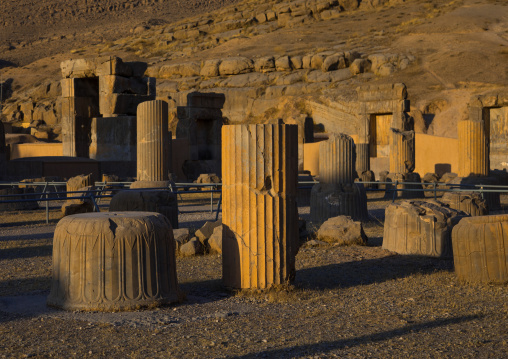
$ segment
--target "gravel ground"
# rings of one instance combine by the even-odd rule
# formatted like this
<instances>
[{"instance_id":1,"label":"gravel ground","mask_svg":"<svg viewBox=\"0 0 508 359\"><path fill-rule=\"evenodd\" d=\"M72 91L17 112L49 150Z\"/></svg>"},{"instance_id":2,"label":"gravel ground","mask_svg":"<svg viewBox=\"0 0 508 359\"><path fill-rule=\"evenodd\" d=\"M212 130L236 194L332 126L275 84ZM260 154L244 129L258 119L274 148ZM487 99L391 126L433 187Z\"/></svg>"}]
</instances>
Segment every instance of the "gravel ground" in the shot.
<instances>
[{"instance_id":1,"label":"gravel ground","mask_svg":"<svg viewBox=\"0 0 508 359\"><path fill-rule=\"evenodd\" d=\"M430 357L506 358L508 351L508 286L468 285L458 282L454 275L452 261L396 255L381 248L384 208L389 203L371 194L369 204L370 212L376 219L363 225L370 240L368 246L343 247L328 245L313 247L304 244L296 258L297 272L295 286L268 291L228 291L221 284L221 256L213 255L177 259L177 271L181 290L186 293L186 299L182 304L150 310L118 313L65 312L45 307L45 298L49 294L52 235L59 216L58 208L50 209L50 224L45 224L45 212L4 212L0 218L0 357L140 357L273 358ZM209 205L196 203L181 208L180 224L193 229L216 216L209 213ZM303 218L308 218L308 207L299 209Z\"/></svg>"}]
</instances>

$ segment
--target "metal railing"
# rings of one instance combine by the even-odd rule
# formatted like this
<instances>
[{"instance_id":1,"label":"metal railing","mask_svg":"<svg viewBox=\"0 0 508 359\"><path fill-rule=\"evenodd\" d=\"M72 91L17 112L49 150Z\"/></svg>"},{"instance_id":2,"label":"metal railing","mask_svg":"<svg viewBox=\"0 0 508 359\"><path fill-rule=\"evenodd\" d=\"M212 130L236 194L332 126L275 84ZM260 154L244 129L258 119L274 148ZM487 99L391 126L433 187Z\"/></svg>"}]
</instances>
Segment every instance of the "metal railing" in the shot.
<instances>
[{"instance_id":1,"label":"metal railing","mask_svg":"<svg viewBox=\"0 0 508 359\"><path fill-rule=\"evenodd\" d=\"M58 191L56 187L66 186L66 182L0 182L0 188L4 186L17 188L30 187L43 187L41 192L0 195L0 204L7 203L40 202L45 202L46 223L49 223L49 202L75 199L90 200L94 207L94 211L100 212L99 205L102 198L112 198L116 191L145 190L167 190L178 195L183 202L182 194L210 193L210 213L214 213L214 193L220 193L216 210L216 221L218 217L222 200L222 183L199 184L195 183L177 183L166 187L129 189L133 182L95 182L96 189L88 189L84 191ZM355 184L383 185L387 188L366 188L367 191L383 191L387 193L393 193L392 201L396 200L398 192L433 192L435 200L438 192L479 192L483 199L484 193L508 193L508 186L475 184L453 184L438 182L429 183L417 182L402 182L396 181L392 182L362 181ZM314 181L298 182L298 189L311 189L313 185L320 182ZM401 185L406 186L422 186L422 188L397 188ZM208 190L191 190L194 188L211 188ZM81 194L74 196L67 196L70 194ZM48 191L52 186L55 191ZM432 186L432 188L424 188L423 186ZM104 192L113 192L108 195ZM11 200L8 198L17 198Z\"/></svg>"}]
</instances>

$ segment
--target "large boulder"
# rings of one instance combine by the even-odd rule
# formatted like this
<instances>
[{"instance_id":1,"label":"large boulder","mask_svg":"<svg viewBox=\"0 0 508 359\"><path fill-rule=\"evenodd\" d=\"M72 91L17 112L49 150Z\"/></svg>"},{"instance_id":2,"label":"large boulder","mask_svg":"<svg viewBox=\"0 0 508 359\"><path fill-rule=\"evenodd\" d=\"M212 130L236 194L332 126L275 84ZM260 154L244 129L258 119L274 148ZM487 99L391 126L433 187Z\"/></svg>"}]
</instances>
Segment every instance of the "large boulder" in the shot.
<instances>
[{"instance_id":1,"label":"large boulder","mask_svg":"<svg viewBox=\"0 0 508 359\"><path fill-rule=\"evenodd\" d=\"M186 257L191 256L200 255L204 254L204 247L202 243L195 237L193 237L190 241L184 244L180 247L180 255Z\"/></svg>"},{"instance_id":2,"label":"large boulder","mask_svg":"<svg viewBox=\"0 0 508 359\"><path fill-rule=\"evenodd\" d=\"M202 227L195 232L195 236L204 244L205 244L207 240L211 237L213 233L215 228L221 226L222 224L222 220L217 220L219 221L211 222L207 221Z\"/></svg>"},{"instance_id":3,"label":"large boulder","mask_svg":"<svg viewBox=\"0 0 508 359\"><path fill-rule=\"evenodd\" d=\"M213 230L213 234L211 236L208 240L208 245L211 253L215 253L222 254L222 225L220 225Z\"/></svg>"},{"instance_id":4,"label":"large boulder","mask_svg":"<svg viewBox=\"0 0 508 359\"><path fill-rule=\"evenodd\" d=\"M353 221L349 216L338 216L329 219L322 224L318 231L317 236L318 240L333 243L337 243L341 245L351 245L355 244L362 245L367 245L367 237L363 229L361 222Z\"/></svg>"},{"instance_id":5,"label":"large boulder","mask_svg":"<svg viewBox=\"0 0 508 359\"><path fill-rule=\"evenodd\" d=\"M382 248L401 254L416 255L445 258L452 258L451 233L453 226L457 224L459 220L467 216L464 212L453 209L439 202L433 201L406 200L397 203L393 203L388 206L385 211L385 222Z\"/></svg>"},{"instance_id":6,"label":"large boulder","mask_svg":"<svg viewBox=\"0 0 508 359\"><path fill-rule=\"evenodd\" d=\"M219 72L221 76L234 75L240 74L247 73L252 71L254 67L252 60L244 57L232 57L223 59L219 66Z\"/></svg>"}]
</instances>

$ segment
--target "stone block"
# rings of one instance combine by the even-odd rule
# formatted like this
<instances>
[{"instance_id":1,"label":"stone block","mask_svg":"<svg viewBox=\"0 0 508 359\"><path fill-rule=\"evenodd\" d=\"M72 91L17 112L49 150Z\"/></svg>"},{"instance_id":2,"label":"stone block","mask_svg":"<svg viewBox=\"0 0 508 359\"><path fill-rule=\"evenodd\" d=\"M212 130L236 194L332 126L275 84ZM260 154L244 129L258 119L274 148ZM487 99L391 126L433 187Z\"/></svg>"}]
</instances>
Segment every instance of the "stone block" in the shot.
<instances>
[{"instance_id":1,"label":"stone block","mask_svg":"<svg viewBox=\"0 0 508 359\"><path fill-rule=\"evenodd\" d=\"M154 100L155 98L155 94L151 95L141 95L121 93L122 94L113 93L108 94L101 94L99 98L99 105L100 113L105 117L114 117L114 115L136 115L138 105L144 102Z\"/></svg>"},{"instance_id":2,"label":"stone block","mask_svg":"<svg viewBox=\"0 0 508 359\"><path fill-rule=\"evenodd\" d=\"M137 190L120 191L111 199L109 211L112 212L134 212L138 211L147 212L154 212L162 214L167 217L171 224L172 228L178 228L178 206L176 194L171 192L168 190Z\"/></svg>"},{"instance_id":3,"label":"stone block","mask_svg":"<svg viewBox=\"0 0 508 359\"><path fill-rule=\"evenodd\" d=\"M508 283L508 215L488 215L490 216L472 217L464 218L453 229L452 235L453 255L455 271L459 280L470 282L493 283Z\"/></svg>"},{"instance_id":4,"label":"stone block","mask_svg":"<svg viewBox=\"0 0 508 359\"><path fill-rule=\"evenodd\" d=\"M401 254L426 256L444 258L452 258L452 252L451 233L454 225L467 214L463 212L450 208L438 202L430 201L401 201L403 202L393 203L388 206L385 211L385 222L382 248Z\"/></svg>"},{"instance_id":5,"label":"stone block","mask_svg":"<svg viewBox=\"0 0 508 359\"><path fill-rule=\"evenodd\" d=\"M395 184L395 182L400 182L395 185L389 184L385 185L386 192L384 197L389 199L394 197L393 189L404 190L402 191L397 191L395 198L403 198L407 199L420 198L424 198L425 194L421 181L420 175L417 173L407 173L403 174L397 173L388 173L385 179L385 182L391 182Z\"/></svg>"},{"instance_id":6,"label":"stone block","mask_svg":"<svg viewBox=\"0 0 508 359\"><path fill-rule=\"evenodd\" d=\"M222 226L222 220L217 220L219 221L212 222L208 221L199 229L195 232L195 236L203 243L204 243L210 238L213 233L215 228Z\"/></svg>"},{"instance_id":7,"label":"stone block","mask_svg":"<svg viewBox=\"0 0 508 359\"><path fill-rule=\"evenodd\" d=\"M244 57L232 57L223 59L219 67L219 72L221 76L234 75L251 72L254 67L252 60Z\"/></svg>"},{"instance_id":8,"label":"stone block","mask_svg":"<svg viewBox=\"0 0 508 359\"><path fill-rule=\"evenodd\" d=\"M441 203L442 202L446 204L452 208L465 212L473 216L482 216L488 214L487 202L481 196L478 192L446 192L441 199Z\"/></svg>"},{"instance_id":9,"label":"stone block","mask_svg":"<svg viewBox=\"0 0 508 359\"><path fill-rule=\"evenodd\" d=\"M210 237L207 242L211 253L223 254L222 253L222 225L215 228L212 235Z\"/></svg>"},{"instance_id":10,"label":"stone block","mask_svg":"<svg viewBox=\"0 0 508 359\"><path fill-rule=\"evenodd\" d=\"M318 240L330 243L334 243L342 245L367 245L367 237L363 229L362 223L353 221L349 216L336 216L328 219L321 225L317 233Z\"/></svg>"},{"instance_id":11,"label":"stone block","mask_svg":"<svg viewBox=\"0 0 508 359\"><path fill-rule=\"evenodd\" d=\"M74 59L72 60L68 60L61 62L60 66L63 78L73 78L96 77L96 62L92 59Z\"/></svg>"},{"instance_id":12,"label":"stone block","mask_svg":"<svg viewBox=\"0 0 508 359\"><path fill-rule=\"evenodd\" d=\"M92 175L91 173L87 175L80 175L70 178L66 183L66 190L67 192L78 191L83 188L93 186L94 184L93 180L92 179ZM73 194L71 193L66 196L69 197L73 197L80 194Z\"/></svg>"},{"instance_id":13,"label":"stone block","mask_svg":"<svg viewBox=\"0 0 508 359\"><path fill-rule=\"evenodd\" d=\"M204 254L204 245L195 237L194 236L191 240L184 244L180 247L180 255L186 257L191 256L200 255Z\"/></svg>"},{"instance_id":14,"label":"stone block","mask_svg":"<svg viewBox=\"0 0 508 359\"><path fill-rule=\"evenodd\" d=\"M368 220L367 199L364 187L360 184L320 184L313 185L311 193L310 214L312 222L317 225L322 223L330 218L343 215L351 217L354 220Z\"/></svg>"},{"instance_id":15,"label":"stone block","mask_svg":"<svg viewBox=\"0 0 508 359\"><path fill-rule=\"evenodd\" d=\"M108 213L91 213L68 216L60 220L55 230L53 245L53 273L50 293L47 301L48 305L68 310L108 311L131 310L176 302L179 300L175 258L175 246L171 226L167 218L159 214L142 212L110 212Z\"/></svg>"},{"instance_id":16,"label":"stone block","mask_svg":"<svg viewBox=\"0 0 508 359\"><path fill-rule=\"evenodd\" d=\"M107 75L99 77L99 94L104 95L115 93L141 95L147 96L151 95L155 95L155 85L156 81L155 78L149 77L138 78L132 77L127 77L112 75Z\"/></svg>"},{"instance_id":17,"label":"stone block","mask_svg":"<svg viewBox=\"0 0 508 359\"><path fill-rule=\"evenodd\" d=\"M231 125L222 127L223 219L222 249L223 253L223 281L226 286L237 288L266 288L291 282L295 274L295 258L298 248L298 215L296 206L298 146L298 127L294 125Z\"/></svg>"},{"instance_id":18,"label":"stone block","mask_svg":"<svg viewBox=\"0 0 508 359\"><path fill-rule=\"evenodd\" d=\"M89 154L90 158L100 161L136 161L136 117L132 116L120 116L116 117L104 117L92 118L91 125L91 142L89 150Z\"/></svg>"},{"instance_id":19,"label":"stone block","mask_svg":"<svg viewBox=\"0 0 508 359\"><path fill-rule=\"evenodd\" d=\"M83 213L89 213L94 212L94 208L93 204L89 201L84 201L80 203L75 203L67 202L63 204L61 208L62 216L62 217Z\"/></svg>"}]
</instances>

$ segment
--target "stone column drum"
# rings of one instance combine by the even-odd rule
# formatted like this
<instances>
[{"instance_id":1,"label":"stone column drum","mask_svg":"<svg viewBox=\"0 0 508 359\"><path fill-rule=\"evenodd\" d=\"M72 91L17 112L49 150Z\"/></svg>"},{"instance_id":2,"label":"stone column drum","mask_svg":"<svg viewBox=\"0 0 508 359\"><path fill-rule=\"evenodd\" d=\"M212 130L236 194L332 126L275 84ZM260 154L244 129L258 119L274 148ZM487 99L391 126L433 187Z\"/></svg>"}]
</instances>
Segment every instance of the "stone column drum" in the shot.
<instances>
[{"instance_id":1,"label":"stone column drum","mask_svg":"<svg viewBox=\"0 0 508 359\"><path fill-rule=\"evenodd\" d=\"M169 222L164 215L148 212L105 212L81 214L64 217L58 224L55 231L53 245L53 273L51 291L47 301L48 305L68 310L96 310L107 311L132 310L142 307L148 307L179 301L175 257L175 244Z\"/></svg>"},{"instance_id":2,"label":"stone column drum","mask_svg":"<svg viewBox=\"0 0 508 359\"><path fill-rule=\"evenodd\" d=\"M164 181L168 180L169 162L171 158L169 151L170 141L168 129L168 106L167 102L160 100L142 102L137 109L137 181Z\"/></svg>"},{"instance_id":3,"label":"stone column drum","mask_svg":"<svg viewBox=\"0 0 508 359\"><path fill-rule=\"evenodd\" d=\"M467 217L463 219L453 228L452 235L453 255L455 271L459 280L468 282L499 283L499 284L508 283L508 215L490 215L484 216Z\"/></svg>"},{"instance_id":4,"label":"stone column drum","mask_svg":"<svg viewBox=\"0 0 508 359\"><path fill-rule=\"evenodd\" d=\"M356 145L356 170L358 175L360 176L363 172L371 170L370 169L370 164L369 147L369 143L359 143L357 144Z\"/></svg>"},{"instance_id":5,"label":"stone column drum","mask_svg":"<svg viewBox=\"0 0 508 359\"><path fill-rule=\"evenodd\" d=\"M344 184L353 183L355 178L356 154L355 145L353 140L350 136L343 134L334 134L326 141L321 142L319 146L319 178L321 183L327 183Z\"/></svg>"},{"instance_id":6,"label":"stone column drum","mask_svg":"<svg viewBox=\"0 0 508 359\"><path fill-rule=\"evenodd\" d=\"M223 281L226 286L237 288L266 288L292 281L295 274L295 258L298 247L298 216L296 202L297 187L298 133L297 125L230 125L222 127L223 222Z\"/></svg>"},{"instance_id":7,"label":"stone column drum","mask_svg":"<svg viewBox=\"0 0 508 359\"><path fill-rule=\"evenodd\" d=\"M415 136L414 131L402 131L392 128L390 132L390 137L389 142L390 146L389 159L389 165L390 173L397 173L401 174L413 172L415 167Z\"/></svg>"},{"instance_id":8,"label":"stone column drum","mask_svg":"<svg viewBox=\"0 0 508 359\"><path fill-rule=\"evenodd\" d=\"M461 177L466 177L473 175L487 176L489 172L489 162L488 145L486 137L485 126L483 121L476 121L466 120L458 122L458 139L459 153L458 176Z\"/></svg>"}]
</instances>

